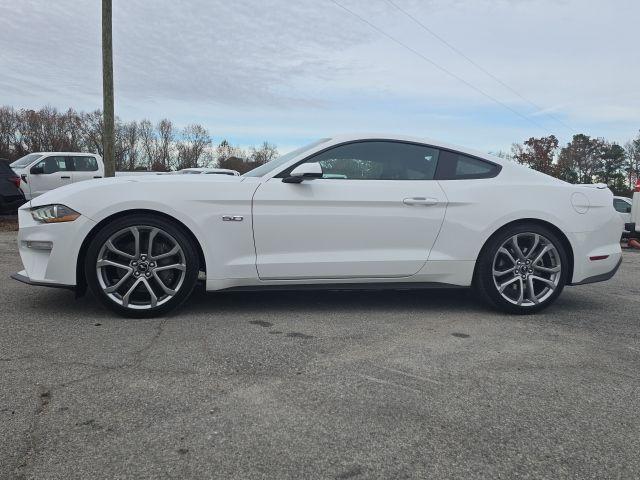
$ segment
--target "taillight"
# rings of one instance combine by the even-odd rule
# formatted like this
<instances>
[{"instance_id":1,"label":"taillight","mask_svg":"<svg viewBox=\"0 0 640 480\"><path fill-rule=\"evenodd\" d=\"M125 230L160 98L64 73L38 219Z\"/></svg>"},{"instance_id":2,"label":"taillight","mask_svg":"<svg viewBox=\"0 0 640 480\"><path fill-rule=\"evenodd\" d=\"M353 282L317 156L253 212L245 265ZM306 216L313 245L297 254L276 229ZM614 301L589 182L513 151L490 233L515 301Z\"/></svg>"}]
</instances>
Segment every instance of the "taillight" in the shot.
<instances>
[{"instance_id":1,"label":"taillight","mask_svg":"<svg viewBox=\"0 0 640 480\"><path fill-rule=\"evenodd\" d=\"M17 176L13 177L10 177L9 180L11 182L18 188L20 188L21 178Z\"/></svg>"}]
</instances>

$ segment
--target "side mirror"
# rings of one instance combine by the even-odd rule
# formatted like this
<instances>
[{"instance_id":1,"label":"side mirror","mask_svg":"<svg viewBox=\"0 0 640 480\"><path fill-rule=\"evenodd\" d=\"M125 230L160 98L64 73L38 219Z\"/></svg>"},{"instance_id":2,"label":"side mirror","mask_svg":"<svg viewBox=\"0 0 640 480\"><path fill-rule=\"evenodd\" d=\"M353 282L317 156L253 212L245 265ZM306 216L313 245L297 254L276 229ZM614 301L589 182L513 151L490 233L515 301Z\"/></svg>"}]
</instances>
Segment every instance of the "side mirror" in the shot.
<instances>
[{"instance_id":1,"label":"side mirror","mask_svg":"<svg viewBox=\"0 0 640 480\"><path fill-rule=\"evenodd\" d=\"M626 213L631 213L632 209L632 208L630 205L628 208L627 206Z\"/></svg>"},{"instance_id":2,"label":"side mirror","mask_svg":"<svg viewBox=\"0 0 640 480\"><path fill-rule=\"evenodd\" d=\"M44 172L44 168L40 166L35 166L31 168L30 173L33 174L43 174Z\"/></svg>"},{"instance_id":3,"label":"side mirror","mask_svg":"<svg viewBox=\"0 0 640 480\"><path fill-rule=\"evenodd\" d=\"M310 180L318 178L322 178L323 174L322 168L320 164L316 162L311 163L304 163L299 165L290 172L289 176L281 180L285 183L300 183L306 180Z\"/></svg>"}]
</instances>

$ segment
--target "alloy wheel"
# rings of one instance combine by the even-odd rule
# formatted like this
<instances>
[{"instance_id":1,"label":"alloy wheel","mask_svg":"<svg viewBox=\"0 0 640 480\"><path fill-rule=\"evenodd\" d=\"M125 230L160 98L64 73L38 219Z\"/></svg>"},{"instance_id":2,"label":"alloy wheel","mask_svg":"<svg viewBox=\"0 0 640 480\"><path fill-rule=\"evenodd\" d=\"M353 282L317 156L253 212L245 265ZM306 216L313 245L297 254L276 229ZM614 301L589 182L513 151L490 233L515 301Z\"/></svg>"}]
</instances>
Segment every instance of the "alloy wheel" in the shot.
<instances>
[{"instance_id":1,"label":"alloy wheel","mask_svg":"<svg viewBox=\"0 0 640 480\"><path fill-rule=\"evenodd\" d=\"M184 251L178 242L172 236L162 229L154 226L137 225L120 230L109 237L102 246L97 257L96 268L98 282L105 295L117 304L126 308L139 310L152 309L168 302L177 294L184 282L187 268Z\"/></svg>"},{"instance_id":2,"label":"alloy wheel","mask_svg":"<svg viewBox=\"0 0 640 480\"><path fill-rule=\"evenodd\" d=\"M542 303L554 294L560 283L562 266L560 255L555 245L546 237L537 233L529 232L514 234L503 242L494 257L492 265L492 272L494 284L502 298L515 305L526 307L531 307Z\"/></svg>"}]
</instances>

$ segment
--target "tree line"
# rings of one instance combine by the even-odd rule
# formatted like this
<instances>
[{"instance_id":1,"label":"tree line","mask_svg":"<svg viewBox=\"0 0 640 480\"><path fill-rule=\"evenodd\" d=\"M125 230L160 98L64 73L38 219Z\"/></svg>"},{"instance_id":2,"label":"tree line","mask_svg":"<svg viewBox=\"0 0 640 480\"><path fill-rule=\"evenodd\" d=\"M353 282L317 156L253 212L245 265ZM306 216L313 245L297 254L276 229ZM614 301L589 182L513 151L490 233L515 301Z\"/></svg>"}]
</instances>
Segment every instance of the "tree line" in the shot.
<instances>
[{"instance_id":1,"label":"tree line","mask_svg":"<svg viewBox=\"0 0 640 480\"><path fill-rule=\"evenodd\" d=\"M576 134L565 146L560 147L558 139L554 135L538 138L532 137L520 144L514 144L510 155L506 154L500 155L514 160L531 168L571 183L605 183L617 195L630 196L637 181L640 177L640 131L636 138L628 141L623 146L602 138L596 138L583 134Z\"/></svg>"},{"instance_id":2,"label":"tree line","mask_svg":"<svg viewBox=\"0 0 640 480\"><path fill-rule=\"evenodd\" d=\"M191 124L179 129L166 117L155 124L148 119L126 122L116 118L115 133L115 154L116 170L124 171L139 170L170 171L184 168L213 166L232 169L244 173L277 157L278 153L276 146L266 142L256 147L243 148L231 145L226 139L214 146L209 130L198 124ZM571 141L561 148L555 135L538 138L532 137L520 144L514 144L510 153L498 152L499 156L510 159L571 183L606 183L617 195L629 195L640 175L640 131L637 137L622 145L583 134L574 135ZM79 112L72 109L61 111L49 106L37 110L17 109L7 106L0 106L0 158L14 160L29 153L39 151L76 151L103 154L102 145L103 128L101 111Z\"/></svg>"},{"instance_id":3,"label":"tree line","mask_svg":"<svg viewBox=\"0 0 640 480\"><path fill-rule=\"evenodd\" d=\"M278 156L278 151L275 145L265 142L259 146L244 148L231 145L226 139L214 146L211 136L206 128L198 124L191 124L179 129L168 119L163 119L154 124L148 119L126 122L116 118L115 129L115 156L116 170L123 171L142 170L165 171L196 167L210 167L229 168L244 173ZM36 110L0 106L0 157L12 161L29 153L41 151L56 151L89 152L103 155L103 119L101 111L79 112L72 109L61 111L49 106Z\"/></svg>"}]
</instances>

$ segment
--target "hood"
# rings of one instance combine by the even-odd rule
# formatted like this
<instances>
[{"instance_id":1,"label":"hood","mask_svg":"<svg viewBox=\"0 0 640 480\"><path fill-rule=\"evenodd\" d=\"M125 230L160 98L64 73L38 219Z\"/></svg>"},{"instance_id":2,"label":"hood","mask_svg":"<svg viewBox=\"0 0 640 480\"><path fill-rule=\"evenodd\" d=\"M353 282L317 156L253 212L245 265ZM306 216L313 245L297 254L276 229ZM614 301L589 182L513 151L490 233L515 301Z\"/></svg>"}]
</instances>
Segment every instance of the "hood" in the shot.
<instances>
[{"instance_id":1,"label":"hood","mask_svg":"<svg viewBox=\"0 0 640 480\"><path fill-rule=\"evenodd\" d=\"M135 184L146 183L154 183L165 184L168 189L173 185L191 183L196 184L238 183L247 179L245 177L221 175L137 175L133 176L120 176L109 178L88 180L63 186L47 192L33 199L24 206L27 207L33 207L57 203L64 203L66 199L80 193L93 190L101 190L113 188L119 188L127 184L131 184L131 188L135 188Z\"/></svg>"}]
</instances>

